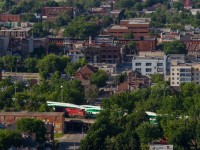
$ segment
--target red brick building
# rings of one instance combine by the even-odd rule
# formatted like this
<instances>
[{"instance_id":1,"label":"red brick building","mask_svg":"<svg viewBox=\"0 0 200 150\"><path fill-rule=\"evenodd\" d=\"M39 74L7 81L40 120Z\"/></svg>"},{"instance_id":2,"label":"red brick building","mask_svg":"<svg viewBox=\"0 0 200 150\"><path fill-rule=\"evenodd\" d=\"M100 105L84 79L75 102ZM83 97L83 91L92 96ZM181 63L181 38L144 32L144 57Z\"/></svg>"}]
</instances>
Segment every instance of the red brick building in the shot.
<instances>
[{"instance_id":1,"label":"red brick building","mask_svg":"<svg viewBox=\"0 0 200 150\"><path fill-rule=\"evenodd\" d=\"M100 44L102 45L97 45L92 47L88 47L83 50L83 54L84 54L86 59L88 62L103 63L120 63L121 61L121 59L120 46L118 46L107 44Z\"/></svg>"},{"instance_id":2,"label":"red brick building","mask_svg":"<svg viewBox=\"0 0 200 150\"><path fill-rule=\"evenodd\" d=\"M192 0L184 0L184 9L191 9L193 4L192 5Z\"/></svg>"},{"instance_id":3,"label":"red brick building","mask_svg":"<svg viewBox=\"0 0 200 150\"><path fill-rule=\"evenodd\" d=\"M21 20L20 15L4 14L0 14L0 22L21 22Z\"/></svg>"},{"instance_id":4,"label":"red brick building","mask_svg":"<svg viewBox=\"0 0 200 150\"><path fill-rule=\"evenodd\" d=\"M51 43L53 43L60 47L64 47L66 43L67 46L68 44L72 46L72 45L77 43L78 42L82 42L83 44L83 46L95 45L95 41L93 40L92 39L90 43L89 44L89 39L84 39L80 40L82 39L67 38L58 38L50 37L49 39L48 37L48 42Z\"/></svg>"},{"instance_id":5,"label":"red brick building","mask_svg":"<svg viewBox=\"0 0 200 150\"><path fill-rule=\"evenodd\" d=\"M181 37L181 41L184 43L188 51L188 54L193 55L200 55L200 38L197 34L197 36L193 35L194 36L189 35L185 35L187 36Z\"/></svg>"},{"instance_id":6,"label":"red brick building","mask_svg":"<svg viewBox=\"0 0 200 150\"><path fill-rule=\"evenodd\" d=\"M48 21L56 21L57 17L62 13L66 11L68 12L72 12L73 15L73 7L44 7L42 10L42 14L43 18L44 18Z\"/></svg>"},{"instance_id":7,"label":"red brick building","mask_svg":"<svg viewBox=\"0 0 200 150\"><path fill-rule=\"evenodd\" d=\"M102 33L104 35L112 35L117 37L121 37L125 34L132 33L134 37L139 37L144 36L142 37L149 36L150 36L149 31L150 27L150 23L151 19L149 18L133 18L135 19L127 20L122 20L120 21L120 25L112 25L109 27L103 30Z\"/></svg>"},{"instance_id":8,"label":"red brick building","mask_svg":"<svg viewBox=\"0 0 200 150\"><path fill-rule=\"evenodd\" d=\"M137 43L137 48L138 52L154 51L156 48L156 46L157 42L156 37L146 37L142 39L141 38L127 39L121 39L119 38L114 40L115 45L117 43L118 43L122 45L127 45L128 43L133 41Z\"/></svg>"},{"instance_id":9,"label":"red brick building","mask_svg":"<svg viewBox=\"0 0 200 150\"><path fill-rule=\"evenodd\" d=\"M77 70L79 71L76 72L76 76L75 74L76 79L81 80L79 81L89 80L91 75L92 74L98 71L98 68L88 65L85 66Z\"/></svg>"},{"instance_id":10,"label":"red brick building","mask_svg":"<svg viewBox=\"0 0 200 150\"><path fill-rule=\"evenodd\" d=\"M148 77L141 75L142 74L136 71L131 71L130 73L129 71L126 81L118 85L117 84L116 92L119 93L124 92L128 92L142 88L146 87L150 87L151 83L150 79Z\"/></svg>"},{"instance_id":11,"label":"red brick building","mask_svg":"<svg viewBox=\"0 0 200 150\"><path fill-rule=\"evenodd\" d=\"M33 118L41 120L46 123L50 123L54 125L54 132L60 133L64 133L65 124L64 123L65 119L64 114L63 112L3 112L1 113L0 114L0 122L4 124L12 124L16 123L16 120L23 118Z\"/></svg>"},{"instance_id":12,"label":"red brick building","mask_svg":"<svg viewBox=\"0 0 200 150\"><path fill-rule=\"evenodd\" d=\"M106 44L102 44L100 47L100 62L103 63L120 63L121 61L121 57L120 48L121 47L112 45Z\"/></svg>"}]
</instances>

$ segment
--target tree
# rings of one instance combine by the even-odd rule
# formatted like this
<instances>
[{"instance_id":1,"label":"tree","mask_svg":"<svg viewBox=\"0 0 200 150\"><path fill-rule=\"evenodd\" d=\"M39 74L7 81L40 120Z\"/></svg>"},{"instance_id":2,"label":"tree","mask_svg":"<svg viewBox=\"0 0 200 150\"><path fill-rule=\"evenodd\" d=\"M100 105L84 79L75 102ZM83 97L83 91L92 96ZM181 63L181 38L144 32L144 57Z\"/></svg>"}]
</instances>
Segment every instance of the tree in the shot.
<instances>
[{"instance_id":1,"label":"tree","mask_svg":"<svg viewBox=\"0 0 200 150\"><path fill-rule=\"evenodd\" d=\"M163 75L161 74L152 74L151 77L151 79L153 83L157 83L161 81L163 81Z\"/></svg>"},{"instance_id":2,"label":"tree","mask_svg":"<svg viewBox=\"0 0 200 150\"><path fill-rule=\"evenodd\" d=\"M37 62L39 61L35 58L29 57L31 58L26 58L24 63L24 67L27 72L34 73L38 71L37 66Z\"/></svg>"},{"instance_id":3,"label":"tree","mask_svg":"<svg viewBox=\"0 0 200 150\"><path fill-rule=\"evenodd\" d=\"M102 87L106 85L106 81L107 81L109 77L108 76L103 70L100 70L96 73L91 74L90 79L91 83L97 85L98 87Z\"/></svg>"},{"instance_id":4,"label":"tree","mask_svg":"<svg viewBox=\"0 0 200 150\"><path fill-rule=\"evenodd\" d=\"M125 33L124 35L123 33L123 38L126 39L133 39L134 37L133 33Z\"/></svg>"},{"instance_id":5,"label":"tree","mask_svg":"<svg viewBox=\"0 0 200 150\"><path fill-rule=\"evenodd\" d=\"M6 55L8 56L4 56L2 59L4 66L5 69L11 71L12 72L15 65L15 57L14 56Z\"/></svg>"},{"instance_id":6,"label":"tree","mask_svg":"<svg viewBox=\"0 0 200 150\"><path fill-rule=\"evenodd\" d=\"M72 18L73 14L73 12L70 12L66 11L64 12L58 16L57 20L56 21L56 25L60 27L61 26L67 26L67 25Z\"/></svg>"},{"instance_id":7,"label":"tree","mask_svg":"<svg viewBox=\"0 0 200 150\"><path fill-rule=\"evenodd\" d=\"M165 43L164 46L164 52L166 55L171 54L187 54L188 52L185 45L180 41L176 40L174 41Z\"/></svg>"},{"instance_id":8,"label":"tree","mask_svg":"<svg viewBox=\"0 0 200 150\"><path fill-rule=\"evenodd\" d=\"M131 51L128 53L134 54L138 53L137 52L136 48L138 44L134 41L132 41L128 43L128 49Z\"/></svg>"},{"instance_id":9,"label":"tree","mask_svg":"<svg viewBox=\"0 0 200 150\"><path fill-rule=\"evenodd\" d=\"M169 120L169 119L164 123L163 121L162 127L163 125L164 134L171 144L176 145L185 149L191 149L192 146L195 150L198 150L200 147L199 143L200 141L198 131L199 133L199 128L200 126L199 121L194 121L190 119L187 119L187 120L184 118L177 120L178 119Z\"/></svg>"},{"instance_id":10,"label":"tree","mask_svg":"<svg viewBox=\"0 0 200 150\"><path fill-rule=\"evenodd\" d=\"M64 70L67 65L69 61L69 58L65 56L57 56L53 54L50 54L46 56L43 59L39 60L39 61L37 66L40 74L42 78L47 79L49 76L50 78L50 73L54 73L55 71L59 71L59 73L65 72L64 71Z\"/></svg>"},{"instance_id":11,"label":"tree","mask_svg":"<svg viewBox=\"0 0 200 150\"><path fill-rule=\"evenodd\" d=\"M179 2L174 2L173 5L174 8L178 10L183 10L184 6L183 8L183 3L182 3L178 1Z\"/></svg>"},{"instance_id":12,"label":"tree","mask_svg":"<svg viewBox=\"0 0 200 150\"><path fill-rule=\"evenodd\" d=\"M139 125L136 129L136 133L138 134L141 144L147 145L149 142L153 142L152 141L162 137L162 132L158 125L151 124L148 122L143 122L143 123Z\"/></svg>"},{"instance_id":13,"label":"tree","mask_svg":"<svg viewBox=\"0 0 200 150\"><path fill-rule=\"evenodd\" d=\"M86 59L84 58L82 58L77 61L79 62L72 63L68 63L67 67L65 69L66 74L70 76L74 75L75 72L80 68L86 65L87 63Z\"/></svg>"},{"instance_id":14,"label":"tree","mask_svg":"<svg viewBox=\"0 0 200 150\"><path fill-rule=\"evenodd\" d=\"M7 149L11 148L11 146L19 147L22 143L22 138L21 134L17 131L13 131L4 129L2 130L0 130L0 149Z\"/></svg>"},{"instance_id":15,"label":"tree","mask_svg":"<svg viewBox=\"0 0 200 150\"><path fill-rule=\"evenodd\" d=\"M113 18L109 16L105 16L102 18L102 22L101 25L103 28L108 27L112 22L113 24Z\"/></svg>"},{"instance_id":16,"label":"tree","mask_svg":"<svg viewBox=\"0 0 200 150\"><path fill-rule=\"evenodd\" d=\"M69 81L63 84L63 85L64 101L69 103L78 104L78 105L81 104L85 103L85 98L84 100L85 96L84 89L83 85L81 85L81 82L77 80L72 80L70 81Z\"/></svg>"},{"instance_id":17,"label":"tree","mask_svg":"<svg viewBox=\"0 0 200 150\"><path fill-rule=\"evenodd\" d=\"M80 16L75 18L74 18L68 25L65 29L63 33L63 34L65 37L82 38L88 38L90 36L95 37L97 35L101 28L97 23L96 25L96 19L89 16L89 17Z\"/></svg>"},{"instance_id":18,"label":"tree","mask_svg":"<svg viewBox=\"0 0 200 150\"><path fill-rule=\"evenodd\" d=\"M40 106L43 104L46 104L46 100L44 96L38 95L40 93L34 94L36 93L19 92L14 95L15 100L14 101L13 107L20 111L23 110L33 111L37 111L40 110Z\"/></svg>"},{"instance_id":19,"label":"tree","mask_svg":"<svg viewBox=\"0 0 200 150\"><path fill-rule=\"evenodd\" d=\"M90 87L85 88L85 97L90 100L93 100L98 97L99 91L97 86L93 84L89 86Z\"/></svg>"},{"instance_id":20,"label":"tree","mask_svg":"<svg viewBox=\"0 0 200 150\"><path fill-rule=\"evenodd\" d=\"M127 74L125 73L123 73L115 77L114 82L116 84L118 84L124 82L127 76Z\"/></svg>"},{"instance_id":21,"label":"tree","mask_svg":"<svg viewBox=\"0 0 200 150\"><path fill-rule=\"evenodd\" d=\"M17 130L19 130L21 132L36 133L36 141L40 143L46 142L45 141L45 136L46 130L44 122L43 122L40 120L35 119L31 118L24 118L16 121Z\"/></svg>"}]
</instances>

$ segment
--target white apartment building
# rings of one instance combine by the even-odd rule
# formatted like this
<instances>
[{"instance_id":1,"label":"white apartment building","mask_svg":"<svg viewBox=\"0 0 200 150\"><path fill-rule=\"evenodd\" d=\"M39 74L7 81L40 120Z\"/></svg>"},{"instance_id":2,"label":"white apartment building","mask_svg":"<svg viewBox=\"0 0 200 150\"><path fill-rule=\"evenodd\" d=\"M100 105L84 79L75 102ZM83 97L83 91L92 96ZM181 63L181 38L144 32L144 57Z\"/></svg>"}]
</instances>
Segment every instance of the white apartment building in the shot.
<instances>
[{"instance_id":1,"label":"white apartment building","mask_svg":"<svg viewBox=\"0 0 200 150\"><path fill-rule=\"evenodd\" d=\"M78 61L79 59L84 58L84 56L81 51L77 50L69 50L69 53L68 51L67 56L69 56L70 57L72 62L74 63Z\"/></svg>"},{"instance_id":2,"label":"white apartment building","mask_svg":"<svg viewBox=\"0 0 200 150\"><path fill-rule=\"evenodd\" d=\"M181 63L173 62L171 66L170 83L171 86L180 86L182 82L183 83L189 82L194 82L198 84L200 83L200 64L191 64Z\"/></svg>"},{"instance_id":3,"label":"white apartment building","mask_svg":"<svg viewBox=\"0 0 200 150\"><path fill-rule=\"evenodd\" d=\"M165 74L166 66L166 59L165 61L164 57L154 57L145 56L141 57L134 57L132 61L132 70L135 71L141 72L142 75L160 74Z\"/></svg>"}]
</instances>

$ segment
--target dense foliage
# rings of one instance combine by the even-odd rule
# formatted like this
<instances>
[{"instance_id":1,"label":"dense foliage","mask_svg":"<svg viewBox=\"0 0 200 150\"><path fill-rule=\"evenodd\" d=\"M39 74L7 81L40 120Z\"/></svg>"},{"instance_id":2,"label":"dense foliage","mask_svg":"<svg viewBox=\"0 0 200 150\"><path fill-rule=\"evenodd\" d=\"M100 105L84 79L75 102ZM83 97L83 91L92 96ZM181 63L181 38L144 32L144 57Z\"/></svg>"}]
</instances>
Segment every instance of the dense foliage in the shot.
<instances>
[{"instance_id":1,"label":"dense foliage","mask_svg":"<svg viewBox=\"0 0 200 150\"><path fill-rule=\"evenodd\" d=\"M36 141L40 143L46 142L45 141L45 137L46 129L44 125L45 125L43 121L31 118L24 118L16 121L17 129L18 130L21 132L32 133L36 133Z\"/></svg>"},{"instance_id":2,"label":"dense foliage","mask_svg":"<svg viewBox=\"0 0 200 150\"><path fill-rule=\"evenodd\" d=\"M15 131L3 129L4 130L0 130L0 149L8 149L12 147L10 146L14 146L19 147L22 143L22 138L21 134L17 131Z\"/></svg>"},{"instance_id":3,"label":"dense foliage","mask_svg":"<svg viewBox=\"0 0 200 150\"><path fill-rule=\"evenodd\" d=\"M200 103L200 93L199 95L200 86L194 83L186 83L181 86L181 92L176 92L171 89L167 83L163 82L159 82L151 88L147 89L142 89L129 93L123 93L114 95L109 99L104 99L102 106L104 109L97 118L96 122L89 131L86 138L81 142L81 150L89 149L87 150L98 149L128 149L126 150L135 149L135 150L142 149L148 149L148 143L154 140L163 139L167 139L169 144L173 144L175 149L189 149L193 148L197 150L200 148L199 142L200 142L199 132L200 124L199 118L200 114L198 107ZM160 119L159 124L150 124L148 116L145 113L145 111L150 111L155 112L161 115Z\"/></svg>"},{"instance_id":4,"label":"dense foliage","mask_svg":"<svg viewBox=\"0 0 200 150\"><path fill-rule=\"evenodd\" d=\"M107 81L109 77L108 76L103 70L99 70L98 72L91 74L90 79L91 83L94 84L99 87L102 87L106 85L106 81Z\"/></svg>"},{"instance_id":5,"label":"dense foliage","mask_svg":"<svg viewBox=\"0 0 200 150\"><path fill-rule=\"evenodd\" d=\"M168 42L164 44L164 52L166 55L171 54L187 54L188 52L186 48L185 44L180 41L176 40L177 41Z\"/></svg>"}]
</instances>

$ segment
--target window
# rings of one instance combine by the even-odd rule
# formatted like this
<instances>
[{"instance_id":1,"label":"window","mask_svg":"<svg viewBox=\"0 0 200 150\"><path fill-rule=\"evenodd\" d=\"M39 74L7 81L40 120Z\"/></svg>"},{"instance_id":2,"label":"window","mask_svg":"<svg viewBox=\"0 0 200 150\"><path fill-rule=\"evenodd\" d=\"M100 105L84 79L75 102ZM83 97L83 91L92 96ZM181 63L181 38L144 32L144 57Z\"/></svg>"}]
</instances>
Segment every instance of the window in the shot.
<instances>
[{"instance_id":1,"label":"window","mask_svg":"<svg viewBox=\"0 0 200 150\"><path fill-rule=\"evenodd\" d=\"M137 63L134 65L138 66L141 66L141 63Z\"/></svg>"},{"instance_id":2,"label":"window","mask_svg":"<svg viewBox=\"0 0 200 150\"><path fill-rule=\"evenodd\" d=\"M146 68L146 72L151 72L152 69L150 68Z\"/></svg>"},{"instance_id":3,"label":"window","mask_svg":"<svg viewBox=\"0 0 200 150\"><path fill-rule=\"evenodd\" d=\"M179 84L179 82L176 83Z\"/></svg>"},{"instance_id":4,"label":"window","mask_svg":"<svg viewBox=\"0 0 200 150\"><path fill-rule=\"evenodd\" d=\"M176 74L179 75L179 73Z\"/></svg>"},{"instance_id":5,"label":"window","mask_svg":"<svg viewBox=\"0 0 200 150\"><path fill-rule=\"evenodd\" d=\"M151 66L151 63L146 63L146 66Z\"/></svg>"},{"instance_id":6,"label":"window","mask_svg":"<svg viewBox=\"0 0 200 150\"><path fill-rule=\"evenodd\" d=\"M158 63L157 66L163 66L163 63Z\"/></svg>"},{"instance_id":7,"label":"window","mask_svg":"<svg viewBox=\"0 0 200 150\"><path fill-rule=\"evenodd\" d=\"M174 73L171 74L174 75Z\"/></svg>"},{"instance_id":8,"label":"window","mask_svg":"<svg viewBox=\"0 0 200 150\"><path fill-rule=\"evenodd\" d=\"M179 80L179 78L176 79Z\"/></svg>"},{"instance_id":9,"label":"window","mask_svg":"<svg viewBox=\"0 0 200 150\"><path fill-rule=\"evenodd\" d=\"M174 82L171 83L174 84Z\"/></svg>"},{"instance_id":10,"label":"window","mask_svg":"<svg viewBox=\"0 0 200 150\"><path fill-rule=\"evenodd\" d=\"M141 68L136 68L135 70L139 72L141 72Z\"/></svg>"},{"instance_id":11,"label":"window","mask_svg":"<svg viewBox=\"0 0 200 150\"><path fill-rule=\"evenodd\" d=\"M174 80L174 77L172 77L172 80Z\"/></svg>"}]
</instances>

